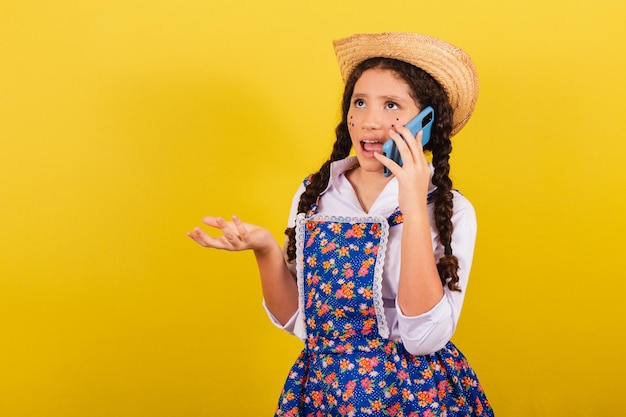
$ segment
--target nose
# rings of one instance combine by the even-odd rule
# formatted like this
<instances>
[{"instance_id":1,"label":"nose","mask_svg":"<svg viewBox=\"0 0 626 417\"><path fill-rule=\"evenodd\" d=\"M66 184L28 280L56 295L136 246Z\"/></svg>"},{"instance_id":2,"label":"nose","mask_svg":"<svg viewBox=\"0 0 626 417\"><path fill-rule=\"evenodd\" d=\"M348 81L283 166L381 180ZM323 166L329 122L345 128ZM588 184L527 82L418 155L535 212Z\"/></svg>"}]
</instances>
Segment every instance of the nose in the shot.
<instances>
[{"instance_id":1,"label":"nose","mask_svg":"<svg viewBox=\"0 0 626 417\"><path fill-rule=\"evenodd\" d=\"M383 120L380 112L375 109L369 108L365 112L362 122L362 128L369 130L376 130L382 128L383 124Z\"/></svg>"}]
</instances>

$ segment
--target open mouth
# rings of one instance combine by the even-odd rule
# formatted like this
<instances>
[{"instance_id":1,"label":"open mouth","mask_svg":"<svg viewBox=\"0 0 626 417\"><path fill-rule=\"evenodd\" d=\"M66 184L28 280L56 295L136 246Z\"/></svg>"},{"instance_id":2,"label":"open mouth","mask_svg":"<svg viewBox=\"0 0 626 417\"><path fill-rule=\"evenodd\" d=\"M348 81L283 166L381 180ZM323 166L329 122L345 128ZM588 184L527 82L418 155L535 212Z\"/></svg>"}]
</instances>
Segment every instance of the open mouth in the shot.
<instances>
[{"instance_id":1,"label":"open mouth","mask_svg":"<svg viewBox=\"0 0 626 417\"><path fill-rule=\"evenodd\" d=\"M382 153L383 142L375 140L363 140L359 143L361 143L361 147L365 152L369 152L373 153L375 152Z\"/></svg>"}]
</instances>

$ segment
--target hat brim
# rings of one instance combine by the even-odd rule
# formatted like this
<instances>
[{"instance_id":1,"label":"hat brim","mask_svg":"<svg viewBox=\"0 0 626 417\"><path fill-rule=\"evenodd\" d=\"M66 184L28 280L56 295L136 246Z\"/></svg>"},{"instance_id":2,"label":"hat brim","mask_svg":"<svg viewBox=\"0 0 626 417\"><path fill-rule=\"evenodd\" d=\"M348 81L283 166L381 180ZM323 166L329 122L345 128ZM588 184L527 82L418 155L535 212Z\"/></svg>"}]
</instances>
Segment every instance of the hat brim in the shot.
<instances>
[{"instance_id":1,"label":"hat brim","mask_svg":"<svg viewBox=\"0 0 626 417\"><path fill-rule=\"evenodd\" d=\"M478 81L476 69L469 55L462 50L448 43L436 38L420 34L401 32L390 32L377 34L358 34L333 41L334 48L344 83L356 66L364 60L375 57L391 58L407 62L424 70L440 83L446 92L453 110L453 125L451 136L459 132L470 118L474 110L478 94Z\"/></svg>"}]
</instances>

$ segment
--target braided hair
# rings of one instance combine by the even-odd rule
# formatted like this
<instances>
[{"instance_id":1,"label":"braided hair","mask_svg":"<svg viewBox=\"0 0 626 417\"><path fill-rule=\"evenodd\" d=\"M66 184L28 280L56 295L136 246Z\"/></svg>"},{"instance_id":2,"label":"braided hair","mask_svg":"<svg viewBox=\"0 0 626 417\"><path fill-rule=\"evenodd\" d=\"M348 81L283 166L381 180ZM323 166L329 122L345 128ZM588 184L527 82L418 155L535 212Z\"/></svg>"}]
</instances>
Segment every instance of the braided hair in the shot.
<instances>
[{"instance_id":1,"label":"braided hair","mask_svg":"<svg viewBox=\"0 0 626 417\"><path fill-rule=\"evenodd\" d=\"M332 162L346 158L349 154L352 146L350 135L348 130L347 115L350 107L355 84L364 72L370 69L391 70L410 86L410 94L420 108L431 106L435 112L435 122L432 128L430 141L423 148L432 151L434 171L432 181L436 189L433 196L435 219L439 241L444 248L444 256L438 261L437 268L443 286L447 285L450 290L460 291L458 272L458 259L453 255L451 244L453 229L451 218L453 211L452 181L449 176L450 169L449 160L452 147L450 138L453 111L445 91L435 79L423 70L403 61L387 58L375 57L361 62L352 72L346 82L342 102L342 118L335 130L336 138L330 157L321 167L319 171L311 175L305 190L299 200L298 213L307 213L322 191L327 187L330 176L330 166ZM288 238L287 259L290 263L296 257L295 241L295 228L286 228L285 234Z\"/></svg>"}]
</instances>

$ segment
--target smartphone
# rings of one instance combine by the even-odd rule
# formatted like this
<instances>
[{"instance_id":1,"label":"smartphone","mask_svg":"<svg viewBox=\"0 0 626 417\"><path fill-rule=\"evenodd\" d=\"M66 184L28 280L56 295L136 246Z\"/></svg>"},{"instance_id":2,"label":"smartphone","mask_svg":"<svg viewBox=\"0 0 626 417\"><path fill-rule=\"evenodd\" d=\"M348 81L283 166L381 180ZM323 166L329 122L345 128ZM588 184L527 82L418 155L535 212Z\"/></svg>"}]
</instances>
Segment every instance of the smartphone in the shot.
<instances>
[{"instance_id":1,"label":"smartphone","mask_svg":"<svg viewBox=\"0 0 626 417\"><path fill-rule=\"evenodd\" d=\"M431 128L434 121L434 110L431 106L427 106L416 116L408 122L405 126L410 130L411 134L415 136L421 129L422 133L422 146L424 146L430 139ZM385 156L391 159L402 167L403 163L395 142L393 139L389 139L383 144L382 151ZM384 175L387 176L391 175L391 171L384 167Z\"/></svg>"}]
</instances>

